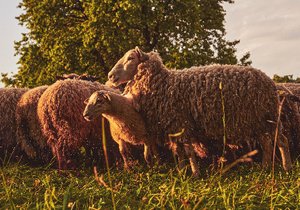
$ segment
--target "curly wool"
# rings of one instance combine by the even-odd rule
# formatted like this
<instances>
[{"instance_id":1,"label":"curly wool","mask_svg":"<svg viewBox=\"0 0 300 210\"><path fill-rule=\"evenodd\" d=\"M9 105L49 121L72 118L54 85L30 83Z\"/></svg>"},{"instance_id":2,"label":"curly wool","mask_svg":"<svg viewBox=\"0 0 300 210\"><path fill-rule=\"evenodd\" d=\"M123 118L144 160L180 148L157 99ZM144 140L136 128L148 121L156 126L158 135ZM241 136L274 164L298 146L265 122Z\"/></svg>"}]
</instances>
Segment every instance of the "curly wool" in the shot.
<instances>
[{"instance_id":1,"label":"curly wool","mask_svg":"<svg viewBox=\"0 0 300 210\"><path fill-rule=\"evenodd\" d=\"M144 121L138 112L134 109L132 105L132 101L128 98L119 94L112 93L108 93L111 99L111 111L108 113L104 113L103 116L109 120L111 132L114 139L121 139L131 144L135 145L139 145L143 144L148 141L147 133L145 128Z\"/></svg>"},{"instance_id":2,"label":"curly wool","mask_svg":"<svg viewBox=\"0 0 300 210\"><path fill-rule=\"evenodd\" d=\"M147 129L159 143L170 134L179 133L184 127L185 131L181 137L181 140L193 139L201 142L205 139L222 139L224 133L222 103L225 107L226 125L226 136L230 144L238 144L249 137L258 137L267 132L271 134L274 130L274 123L269 122L276 122L278 105L278 98L275 85L272 80L259 70L248 67L225 65L215 65L200 67L194 67L180 71L178 70L168 70L163 64L161 59L157 53L152 52L148 53L149 60L139 65L137 72L132 81L127 86L125 92L130 92L141 107L141 113L145 120Z\"/></svg>"},{"instance_id":3,"label":"curly wool","mask_svg":"<svg viewBox=\"0 0 300 210\"><path fill-rule=\"evenodd\" d=\"M289 90L295 95L299 97L300 97L300 83L280 83L279 85L283 86Z\"/></svg>"},{"instance_id":4,"label":"curly wool","mask_svg":"<svg viewBox=\"0 0 300 210\"><path fill-rule=\"evenodd\" d=\"M16 120L15 115L17 104L22 95L27 91L27 89L21 88L1 88L0 91L0 146L0 157L3 157L5 154L10 155L13 150L18 150L19 149L15 148L17 146L16 135ZM14 154L18 155L18 151L14 151L16 152Z\"/></svg>"},{"instance_id":5,"label":"curly wool","mask_svg":"<svg viewBox=\"0 0 300 210\"><path fill-rule=\"evenodd\" d=\"M80 80L65 80L61 81L58 81L49 87L42 95L38 103L38 116L42 126L43 135L47 138L47 144L51 147L53 154L57 158L60 169L71 169L79 167L76 162L80 156L80 148L83 147L88 151L93 150L94 155L101 151L101 134L101 119L98 119L92 122L86 122L83 117L82 114L85 107L84 100L88 98L92 93L98 90L106 90L115 91L97 82L91 82ZM116 150L117 152L117 146L111 143L113 141L107 141L108 143L109 152L113 155Z\"/></svg>"},{"instance_id":6,"label":"curly wool","mask_svg":"<svg viewBox=\"0 0 300 210\"><path fill-rule=\"evenodd\" d=\"M282 83L278 85L285 87L286 88L296 96L299 98L300 98L300 83ZM298 111L300 114L300 103L298 103Z\"/></svg>"},{"instance_id":7,"label":"curly wool","mask_svg":"<svg viewBox=\"0 0 300 210\"><path fill-rule=\"evenodd\" d=\"M20 144L21 148L26 154L30 159L33 159L38 162L49 163L52 157L51 151L47 144L46 140L42 134L41 124L40 124L37 113L37 108L38 102L41 96L47 88L49 86L41 86L32 89L23 94L19 101L17 105L16 112L17 136L17 140Z\"/></svg>"}]
</instances>

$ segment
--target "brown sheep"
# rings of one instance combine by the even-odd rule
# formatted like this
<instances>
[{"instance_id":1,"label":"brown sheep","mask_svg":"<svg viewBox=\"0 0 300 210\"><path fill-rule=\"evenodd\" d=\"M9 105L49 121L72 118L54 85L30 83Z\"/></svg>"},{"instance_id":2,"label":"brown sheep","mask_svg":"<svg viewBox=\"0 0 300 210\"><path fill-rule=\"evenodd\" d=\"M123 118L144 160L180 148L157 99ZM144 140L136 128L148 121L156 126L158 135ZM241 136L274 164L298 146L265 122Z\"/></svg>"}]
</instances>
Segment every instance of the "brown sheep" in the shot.
<instances>
[{"instance_id":1,"label":"brown sheep","mask_svg":"<svg viewBox=\"0 0 300 210\"><path fill-rule=\"evenodd\" d=\"M51 150L47 144L46 140L42 134L41 124L40 124L37 113L37 108L38 102L41 96L48 86L40 86L42 87L37 87L30 90L23 94L19 101L17 105L16 112L17 136L17 140L20 144L21 148L26 154L28 157L36 162L40 162L47 163L51 160L52 156Z\"/></svg>"},{"instance_id":2,"label":"brown sheep","mask_svg":"<svg viewBox=\"0 0 300 210\"><path fill-rule=\"evenodd\" d=\"M300 83L278 83L278 85L279 85L286 88L288 90L294 95L298 97L299 99L300 97ZM300 103L298 103L298 110L300 113Z\"/></svg>"},{"instance_id":3,"label":"brown sheep","mask_svg":"<svg viewBox=\"0 0 300 210\"><path fill-rule=\"evenodd\" d=\"M133 95L134 101L145 121L147 130L150 134L152 139L167 139L167 135L182 132L175 142L178 146L177 154L187 154L194 175L198 175L199 171L192 146L193 142L201 142L205 139L212 139L221 140L225 134L228 144L242 144L245 139L257 139L263 149L263 166L270 165L272 161L273 141L278 113L279 101L274 82L262 72L251 67L247 67L227 65L215 65L200 67L194 67L180 71L170 70L164 66L159 55L155 52L145 53L137 48L127 52L116 64L109 73L109 80L117 86L128 81L125 92ZM289 170L291 166L291 161L287 139L280 135L278 146L282 157L284 170ZM182 155L178 161L182 162Z\"/></svg>"},{"instance_id":4,"label":"brown sheep","mask_svg":"<svg viewBox=\"0 0 300 210\"><path fill-rule=\"evenodd\" d=\"M277 83L281 86L283 86L289 90L295 95L299 97L300 97L300 83Z\"/></svg>"},{"instance_id":5,"label":"brown sheep","mask_svg":"<svg viewBox=\"0 0 300 210\"><path fill-rule=\"evenodd\" d=\"M6 154L7 155L11 155L12 152L14 152L13 156L18 155L20 151L18 146L17 148L16 133L16 120L15 115L17 104L22 95L27 91L27 89L21 88L0 88L0 144L0 158L4 158Z\"/></svg>"},{"instance_id":6,"label":"brown sheep","mask_svg":"<svg viewBox=\"0 0 300 210\"><path fill-rule=\"evenodd\" d=\"M51 147L53 155L57 158L59 169L73 169L78 168L78 162L76 162L80 157L80 149L84 147L87 152L87 157L91 157L89 154L91 150L97 160L100 158L102 145L101 136L101 118L92 122L86 122L82 115L85 107L84 100L90 96L94 92L98 90L105 90L116 91L96 82L92 82L80 80L65 80L61 81L58 81L47 88L47 89L42 95L38 103L38 116L42 126L43 135L47 138L47 144ZM117 151L117 146L113 141L108 141L108 150L110 153L110 158L114 158L115 151Z\"/></svg>"},{"instance_id":7,"label":"brown sheep","mask_svg":"<svg viewBox=\"0 0 300 210\"><path fill-rule=\"evenodd\" d=\"M134 108L133 109L132 103L132 99L113 92L101 90L101 91L94 92L86 102L87 104L85 109L83 113L84 118L89 121L95 119L98 115L105 117L109 121L111 134L114 140L118 143L120 152L123 158L124 162L124 167L129 170L129 166L127 158L128 155L126 154L127 150L125 142L127 142L133 145L140 145L144 144L144 157L147 162L150 166L152 154L150 154L150 149L155 152L157 156L157 151L153 144L153 142L148 139L148 135L146 131L144 121Z\"/></svg>"},{"instance_id":8,"label":"brown sheep","mask_svg":"<svg viewBox=\"0 0 300 210\"><path fill-rule=\"evenodd\" d=\"M300 94L299 97L293 94L291 88L290 90L286 84L277 84L276 86L279 93L280 99L283 100L284 98L282 109L281 120L283 127L283 134L288 138L290 146L291 154L294 160L295 159L299 156L300 152L300 114L298 106L300 105ZM300 84L298 87L300 88Z\"/></svg>"}]
</instances>

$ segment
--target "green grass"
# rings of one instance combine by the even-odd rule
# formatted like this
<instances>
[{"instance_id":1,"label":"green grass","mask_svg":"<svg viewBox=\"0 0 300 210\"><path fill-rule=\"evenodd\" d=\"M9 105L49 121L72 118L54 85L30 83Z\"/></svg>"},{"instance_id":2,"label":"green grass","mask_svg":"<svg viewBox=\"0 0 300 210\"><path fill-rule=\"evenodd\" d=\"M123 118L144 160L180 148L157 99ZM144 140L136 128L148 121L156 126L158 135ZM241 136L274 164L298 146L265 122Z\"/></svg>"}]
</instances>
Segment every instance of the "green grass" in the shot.
<instances>
[{"instance_id":1,"label":"green grass","mask_svg":"<svg viewBox=\"0 0 300 210\"><path fill-rule=\"evenodd\" d=\"M170 166L161 166L150 169L139 167L130 173L116 169L111 169L110 173L112 181L116 209L268 209L272 208L279 209L300 209L300 163L296 162L292 171L288 175L280 169L275 170L275 181L272 185L271 172L264 170L258 165L241 165L221 176L214 172L202 170L199 178L194 178L184 172L180 174ZM96 180L92 171L80 171L81 175L77 176L70 172L60 175L55 169L35 168L20 164L11 163L0 167L0 209L113 209L111 194L111 189L100 184ZM104 182L109 183L107 172L98 170L99 175L104 174Z\"/></svg>"}]
</instances>

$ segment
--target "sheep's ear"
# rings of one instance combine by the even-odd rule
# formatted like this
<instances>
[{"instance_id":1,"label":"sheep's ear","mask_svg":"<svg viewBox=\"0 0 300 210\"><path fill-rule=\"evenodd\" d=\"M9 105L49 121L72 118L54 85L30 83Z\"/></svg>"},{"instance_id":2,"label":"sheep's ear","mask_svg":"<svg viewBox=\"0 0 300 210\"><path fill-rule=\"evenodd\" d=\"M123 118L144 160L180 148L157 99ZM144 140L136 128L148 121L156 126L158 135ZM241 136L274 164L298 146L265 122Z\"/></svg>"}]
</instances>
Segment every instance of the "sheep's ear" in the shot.
<instances>
[{"instance_id":1,"label":"sheep's ear","mask_svg":"<svg viewBox=\"0 0 300 210\"><path fill-rule=\"evenodd\" d=\"M84 100L84 104L87 105L89 100L89 98L88 98Z\"/></svg>"},{"instance_id":2,"label":"sheep's ear","mask_svg":"<svg viewBox=\"0 0 300 210\"><path fill-rule=\"evenodd\" d=\"M109 93L103 93L103 97L109 101L111 101L111 95L110 97Z\"/></svg>"},{"instance_id":3,"label":"sheep's ear","mask_svg":"<svg viewBox=\"0 0 300 210\"><path fill-rule=\"evenodd\" d=\"M56 80L63 80L65 78L62 76L57 75L56 78Z\"/></svg>"},{"instance_id":4,"label":"sheep's ear","mask_svg":"<svg viewBox=\"0 0 300 210\"><path fill-rule=\"evenodd\" d=\"M140 47L136 46L135 49L136 52L140 61L143 62L148 60L149 58L149 56L144 52L140 49L138 48Z\"/></svg>"}]
</instances>

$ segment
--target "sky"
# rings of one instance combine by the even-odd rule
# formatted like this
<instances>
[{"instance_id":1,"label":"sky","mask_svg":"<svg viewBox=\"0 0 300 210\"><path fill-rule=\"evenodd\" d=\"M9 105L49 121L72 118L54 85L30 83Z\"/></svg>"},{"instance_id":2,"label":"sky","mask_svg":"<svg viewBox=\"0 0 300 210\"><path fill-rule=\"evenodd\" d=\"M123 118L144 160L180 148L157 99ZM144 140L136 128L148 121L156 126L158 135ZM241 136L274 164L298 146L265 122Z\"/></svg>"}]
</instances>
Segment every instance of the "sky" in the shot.
<instances>
[{"instance_id":1,"label":"sky","mask_svg":"<svg viewBox=\"0 0 300 210\"><path fill-rule=\"evenodd\" d=\"M14 56L15 52L14 47L14 41L17 41L21 39L21 33L25 31L25 29L18 25L18 21L14 18L19 15L23 11L20 9L16 9L20 1L18 0L0 0L0 72L3 73L17 72L17 64L18 58Z\"/></svg>"},{"instance_id":2,"label":"sky","mask_svg":"<svg viewBox=\"0 0 300 210\"><path fill-rule=\"evenodd\" d=\"M294 75L294 77L300 77L300 0L235 0L235 4L225 4L225 10L227 11L226 20L226 24L227 36L229 40L239 39L241 42L237 46L239 58L246 52L249 51L251 55L252 65L253 67L258 68L267 73L271 78L274 74L285 75Z\"/></svg>"},{"instance_id":3,"label":"sky","mask_svg":"<svg viewBox=\"0 0 300 210\"><path fill-rule=\"evenodd\" d=\"M271 77L275 74L283 75L292 74L296 77L300 77L300 0L235 0L235 4L225 4L225 10L227 11L225 27L227 32L227 39L232 40L239 39L241 42L237 46L237 54L239 58L248 50L251 54L252 66L265 72ZM23 11L17 8L20 0L0 0L0 72L3 73L17 72L17 64L18 58L14 56L14 41L21 40L21 33L26 30L18 25L18 21L14 18Z\"/></svg>"}]
</instances>

